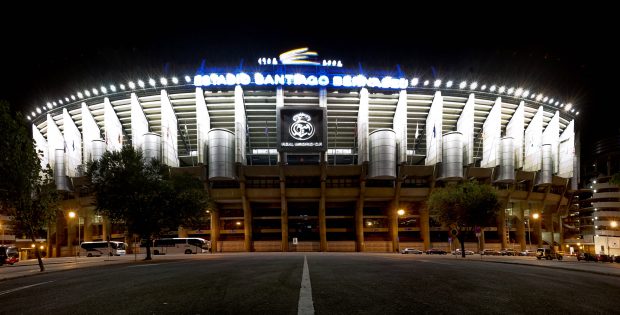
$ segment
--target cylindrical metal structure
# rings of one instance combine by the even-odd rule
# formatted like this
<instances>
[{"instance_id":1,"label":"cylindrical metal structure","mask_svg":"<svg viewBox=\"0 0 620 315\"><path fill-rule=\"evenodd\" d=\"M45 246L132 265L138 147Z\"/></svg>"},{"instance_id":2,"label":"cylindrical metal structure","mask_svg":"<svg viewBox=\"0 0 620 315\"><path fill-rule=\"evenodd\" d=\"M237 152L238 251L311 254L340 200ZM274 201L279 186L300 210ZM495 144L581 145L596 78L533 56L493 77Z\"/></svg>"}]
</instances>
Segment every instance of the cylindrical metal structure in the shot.
<instances>
[{"instance_id":1,"label":"cylindrical metal structure","mask_svg":"<svg viewBox=\"0 0 620 315\"><path fill-rule=\"evenodd\" d=\"M369 133L369 157L370 157L368 173L368 177L374 179L394 179L396 176L396 166L397 162L396 149L396 137L395 132L391 129L379 129Z\"/></svg>"},{"instance_id":2,"label":"cylindrical metal structure","mask_svg":"<svg viewBox=\"0 0 620 315\"><path fill-rule=\"evenodd\" d=\"M496 181L505 182L510 182L515 180L515 174L514 170L515 166L514 145L514 139L511 137L502 137L500 143L500 151L499 164L500 162L499 175Z\"/></svg>"},{"instance_id":3,"label":"cylindrical metal structure","mask_svg":"<svg viewBox=\"0 0 620 315\"><path fill-rule=\"evenodd\" d=\"M442 157L443 161L442 166L442 178L445 179L453 178L455 179L463 177L463 137L462 133L457 131L458 132L448 132L443 135L442 140L442 144L443 148L442 153Z\"/></svg>"},{"instance_id":4,"label":"cylindrical metal structure","mask_svg":"<svg viewBox=\"0 0 620 315\"><path fill-rule=\"evenodd\" d=\"M91 161L95 161L100 159L103 155L106 149L105 141L101 139L97 139L92 141L92 148Z\"/></svg>"},{"instance_id":5,"label":"cylindrical metal structure","mask_svg":"<svg viewBox=\"0 0 620 315\"><path fill-rule=\"evenodd\" d=\"M542 166L540 171L538 175L539 175L537 184L552 184L553 164L552 151L551 144L543 144L542 147Z\"/></svg>"},{"instance_id":6,"label":"cylindrical metal structure","mask_svg":"<svg viewBox=\"0 0 620 315\"><path fill-rule=\"evenodd\" d=\"M208 151L209 175L209 179L236 179L235 158L235 134L229 130L216 128L209 131L208 135L209 153Z\"/></svg>"},{"instance_id":7,"label":"cylindrical metal structure","mask_svg":"<svg viewBox=\"0 0 620 315\"><path fill-rule=\"evenodd\" d=\"M61 190L68 191L66 172L65 161L65 154L64 149L55 149L55 159L54 178L57 190Z\"/></svg>"},{"instance_id":8,"label":"cylindrical metal structure","mask_svg":"<svg viewBox=\"0 0 620 315\"><path fill-rule=\"evenodd\" d=\"M144 157L147 162L152 159L161 160L161 136L155 133L148 132L144 134L143 152Z\"/></svg>"}]
</instances>

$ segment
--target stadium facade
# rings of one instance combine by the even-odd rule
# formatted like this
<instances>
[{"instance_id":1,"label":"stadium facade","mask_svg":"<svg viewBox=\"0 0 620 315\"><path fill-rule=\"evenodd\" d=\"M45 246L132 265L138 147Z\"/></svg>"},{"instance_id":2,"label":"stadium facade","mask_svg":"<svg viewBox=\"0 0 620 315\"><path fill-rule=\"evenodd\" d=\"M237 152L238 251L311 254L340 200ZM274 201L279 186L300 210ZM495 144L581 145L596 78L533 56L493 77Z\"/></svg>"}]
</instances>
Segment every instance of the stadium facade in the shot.
<instances>
[{"instance_id":1,"label":"stadium facade","mask_svg":"<svg viewBox=\"0 0 620 315\"><path fill-rule=\"evenodd\" d=\"M189 172L201 177L217 207L210 212L210 225L182 228L172 233L181 236L200 236L211 240L217 251L366 251L389 252L405 247L429 248L454 246L446 228L430 215L424 204L432 190L450 181L472 179L495 186L504 207L496 226L483 227L479 240L473 237L467 239L466 248L525 248L530 244L563 246L561 219L567 215L567 191L577 189L579 156L575 149L575 108L534 89L499 84L432 79L397 73L368 73L345 68L339 60L316 61L316 53L300 48L276 57L259 58L257 65L236 71L216 70L190 76L145 79L84 89L38 108L28 117L33 123L33 137L43 163L53 167L58 189L68 192L62 208L78 211L81 240L122 239L130 241L123 229L97 214L91 204L92 198L83 187L84 166L107 150L115 151L127 144L142 149L147 157L159 158L176 172ZM61 216L49 231L48 244L54 255L70 254L70 244L76 244L76 223ZM541 214L541 220L529 219L535 213Z\"/></svg>"}]
</instances>

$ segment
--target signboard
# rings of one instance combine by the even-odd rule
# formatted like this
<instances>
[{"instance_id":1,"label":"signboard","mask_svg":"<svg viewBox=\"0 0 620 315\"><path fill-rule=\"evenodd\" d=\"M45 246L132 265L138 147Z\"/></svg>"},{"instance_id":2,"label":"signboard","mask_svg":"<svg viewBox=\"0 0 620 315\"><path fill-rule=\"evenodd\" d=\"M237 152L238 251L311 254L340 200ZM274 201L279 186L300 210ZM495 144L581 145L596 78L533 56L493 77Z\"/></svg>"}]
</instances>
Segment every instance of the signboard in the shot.
<instances>
[{"instance_id":1,"label":"signboard","mask_svg":"<svg viewBox=\"0 0 620 315\"><path fill-rule=\"evenodd\" d=\"M286 106L277 108L277 150L283 152L322 152L327 150L327 124L326 109L319 107Z\"/></svg>"}]
</instances>

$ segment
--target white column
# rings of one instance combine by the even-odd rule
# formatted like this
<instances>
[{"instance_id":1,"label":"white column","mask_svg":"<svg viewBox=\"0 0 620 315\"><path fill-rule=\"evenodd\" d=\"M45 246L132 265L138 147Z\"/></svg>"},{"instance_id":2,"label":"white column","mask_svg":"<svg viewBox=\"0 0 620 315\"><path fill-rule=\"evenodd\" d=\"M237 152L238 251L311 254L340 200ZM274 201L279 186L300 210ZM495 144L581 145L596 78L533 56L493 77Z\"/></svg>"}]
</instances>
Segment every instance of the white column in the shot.
<instances>
[{"instance_id":1,"label":"white column","mask_svg":"<svg viewBox=\"0 0 620 315\"><path fill-rule=\"evenodd\" d=\"M462 133L463 145L463 158L464 165L469 165L474 163L473 155L474 151L474 111L475 95L471 93L465 105L457 122L457 131Z\"/></svg>"},{"instance_id":2,"label":"white column","mask_svg":"<svg viewBox=\"0 0 620 315\"><path fill-rule=\"evenodd\" d=\"M551 144L551 151L553 162L553 172L554 174L558 172L559 166L558 154L559 146L559 131L560 133L559 124L559 111L556 111L554 115L543 132L543 144Z\"/></svg>"},{"instance_id":3,"label":"white column","mask_svg":"<svg viewBox=\"0 0 620 315\"><path fill-rule=\"evenodd\" d=\"M235 127L235 161L244 165L246 164L246 126L247 122L246 120L244 98L243 94L243 90L240 85L235 86L234 99Z\"/></svg>"},{"instance_id":4,"label":"white column","mask_svg":"<svg viewBox=\"0 0 620 315\"><path fill-rule=\"evenodd\" d=\"M369 91L365 88L360 89L360 100L358 112L357 127L357 137L358 141L357 145L358 149L358 164L369 161L368 140L369 128L368 124L369 116Z\"/></svg>"},{"instance_id":5,"label":"white column","mask_svg":"<svg viewBox=\"0 0 620 315\"><path fill-rule=\"evenodd\" d=\"M122 147L123 136L122 125L107 96L104 100L104 119L105 139L107 150L112 151L120 151Z\"/></svg>"},{"instance_id":6,"label":"white column","mask_svg":"<svg viewBox=\"0 0 620 315\"><path fill-rule=\"evenodd\" d=\"M401 90L399 95L399 99L396 107L393 122L393 129L395 132L398 151L398 158L397 163L406 163L407 159L407 119L407 94L406 90Z\"/></svg>"},{"instance_id":7,"label":"white column","mask_svg":"<svg viewBox=\"0 0 620 315\"><path fill-rule=\"evenodd\" d=\"M437 91L433 99L426 122L426 156L425 165L434 165L442 161L442 141L443 119L443 98L439 90Z\"/></svg>"},{"instance_id":8,"label":"white column","mask_svg":"<svg viewBox=\"0 0 620 315\"><path fill-rule=\"evenodd\" d=\"M490 111L483 125L482 135L483 149L481 167L494 167L498 165L499 161L497 157L501 134L501 104L502 102L500 97L498 97Z\"/></svg>"},{"instance_id":9,"label":"white column","mask_svg":"<svg viewBox=\"0 0 620 315\"><path fill-rule=\"evenodd\" d=\"M178 150L178 124L176 115L174 111L166 90L161 90L161 123L162 159L163 163L172 167L179 167Z\"/></svg>"},{"instance_id":10,"label":"white column","mask_svg":"<svg viewBox=\"0 0 620 315\"><path fill-rule=\"evenodd\" d=\"M208 160L206 152L208 147L208 133L210 129L210 119L204 95L204 91L200 88L196 88L195 96L196 102L197 133L198 145L197 143L198 151L198 163L207 164Z\"/></svg>"},{"instance_id":11,"label":"white column","mask_svg":"<svg viewBox=\"0 0 620 315\"><path fill-rule=\"evenodd\" d=\"M134 149L139 149L144 150L144 136L149 130L149 126L148 121L145 115L142 107L135 93L131 93L131 118L132 144Z\"/></svg>"},{"instance_id":12,"label":"white column","mask_svg":"<svg viewBox=\"0 0 620 315\"><path fill-rule=\"evenodd\" d=\"M513 138L515 157L515 168L520 168L523 166L524 134L525 129L524 114L524 108L525 104L524 101L521 101L515 112L506 127L506 136Z\"/></svg>"}]
</instances>

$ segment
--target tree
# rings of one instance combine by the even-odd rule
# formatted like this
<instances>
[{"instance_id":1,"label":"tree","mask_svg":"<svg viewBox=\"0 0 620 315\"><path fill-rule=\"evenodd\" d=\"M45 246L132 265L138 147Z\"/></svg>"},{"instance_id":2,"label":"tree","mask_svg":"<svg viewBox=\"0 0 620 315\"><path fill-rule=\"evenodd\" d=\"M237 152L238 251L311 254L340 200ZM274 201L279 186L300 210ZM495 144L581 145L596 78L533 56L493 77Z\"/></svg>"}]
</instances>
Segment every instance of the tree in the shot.
<instances>
[{"instance_id":1,"label":"tree","mask_svg":"<svg viewBox=\"0 0 620 315\"><path fill-rule=\"evenodd\" d=\"M58 209L59 195L53 182L53 174L48 165L46 169L42 169L40 160L36 152L25 121L20 113L13 113L7 103L0 101L0 153L0 179L0 207L4 212L14 215L16 228L22 230L34 243L42 230L55 216ZM45 270L39 248L35 246L35 252L41 272Z\"/></svg>"},{"instance_id":2,"label":"tree","mask_svg":"<svg viewBox=\"0 0 620 315\"><path fill-rule=\"evenodd\" d=\"M124 223L129 233L138 234L142 239L146 239L147 260L151 259L150 247L152 238L160 234L163 229L176 229L180 225L191 226L198 223L203 218L208 202L208 198L201 181L197 178L186 175L175 176L171 178L168 167L154 159L146 161L141 152L130 146L124 146L120 152L105 152L101 159L90 164L87 173L95 195L96 208L103 214L109 217L112 221Z\"/></svg>"},{"instance_id":3,"label":"tree","mask_svg":"<svg viewBox=\"0 0 620 315\"><path fill-rule=\"evenodd\" d=\"M497 212L501 209L501 205L497 197L495 190L489 185L480 184L474 181L465 181L461 183L449 185L444 188L438 188L432 191L427 203L430 213L439 217L439 220L446 225L451 225L459 232L457 237L461 244L461 252L463 257L465 257L464 243L465 239L465 233L471 232L473 227L478 226L485 226L492 225L495 221L497 216Z\"/></svg>"}]
</instances>

